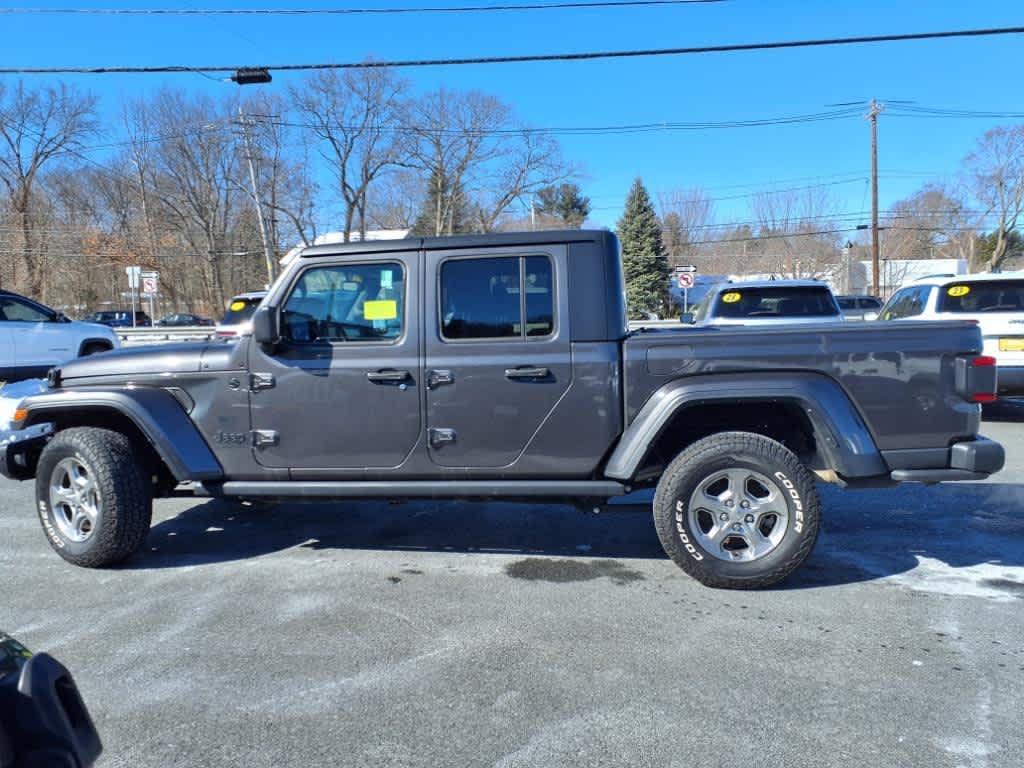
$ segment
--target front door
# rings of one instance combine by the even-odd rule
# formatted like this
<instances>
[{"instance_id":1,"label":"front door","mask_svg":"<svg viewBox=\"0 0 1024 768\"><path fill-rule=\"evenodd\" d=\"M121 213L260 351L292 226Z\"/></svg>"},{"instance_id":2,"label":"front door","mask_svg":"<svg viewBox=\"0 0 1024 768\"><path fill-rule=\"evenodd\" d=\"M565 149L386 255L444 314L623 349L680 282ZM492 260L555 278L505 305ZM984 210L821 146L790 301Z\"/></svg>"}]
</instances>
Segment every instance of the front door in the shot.
<instances>
[{"instance_id":1,"label":"front door","mask_svg":"<svg viewBox=\"0 0 1024 768\"><path fill-rule=\"evenodd\" d=\"M249 358L251 415L255 458L263 466L308 469L392 468L401 465L416 446L421 432L419 350L418 323L406 321L419 315L419 254L403 253L314 260L296 275L278 309L283 340L279 348L269 352L253 342Z\"/></svg>"},{"instance_id":2,"label":"front door","mask_svg":"<svg viewBox=\"0 0 1024 768\"><path fill-rule=\"evenodd\" d=\"M66 323L58 322L53 313L33 303L14 296L2 296L0 300L0 312L5 320L4 325L12 332L14 341L14 355L20 368L31 368L45 372L45 369L77 356L79 350L74 346L78 336L71 331Z\"/></svg>"},{"instance_id":3,"label":"front door","mask_svg":"<svg viewBox=\"0 0 1024 768\"><path fill-rule=\"evenodd\" d=\"M472 254L465 251L427 252L425 273L436 281L436 290L427 292L425 385L427 389L428 450L433 462L446 467L504 467L513 465L569 387L572 371L565 287L555 277L565 273L565 246L543 248L488 250L486 254Z\"/></svg>"}]
</instances>

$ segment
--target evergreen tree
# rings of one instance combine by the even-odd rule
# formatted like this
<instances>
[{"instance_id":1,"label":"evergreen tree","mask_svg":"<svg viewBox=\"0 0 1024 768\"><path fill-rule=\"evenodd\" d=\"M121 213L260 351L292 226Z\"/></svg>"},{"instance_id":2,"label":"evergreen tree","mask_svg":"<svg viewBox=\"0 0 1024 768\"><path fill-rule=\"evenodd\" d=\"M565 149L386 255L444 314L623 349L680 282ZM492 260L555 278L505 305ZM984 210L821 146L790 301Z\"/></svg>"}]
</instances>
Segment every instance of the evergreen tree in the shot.
<instances>
[{"instance_id":1,"label":"evergreen tree","mask_svg":"<svg viewBox=\"0 0 1024 768\"><path fill-rule=\"evenodd\" d=\"M568 228L580 229L590 212L590 198L583 196L580 187L573 183L564 183L558 186L549 186L541 188L537 194L538 201L537 212L542 215L558 220Z\"/></svg>"},{"instance_id":2,"label":"evergreen tree","mask_svg":"<svg viewBox=\"0 0 1024 768\"><path fill-rule=\"evenodd\" d=\"M452 183L439 168L433 170L427 186L427 191L421 211L415 222L410 234L425 236L454 235L472 231L468 201L459 182Z\"/></svg>"},{"instance_id":3,"label":"evergreen tree","mask_svg":"<svg viewBox=\"0 0 1024 768\"><path fill-rule=\"evenodd\" d=\"M667 304L669 270L662 239L661 227L650 197L641 180L636 178L627 198L624 212L616 227L620 242L624 277L626 282L627 304L630 316L642 319L646 311L665 315Z\"/></svg>"}]
</instances>

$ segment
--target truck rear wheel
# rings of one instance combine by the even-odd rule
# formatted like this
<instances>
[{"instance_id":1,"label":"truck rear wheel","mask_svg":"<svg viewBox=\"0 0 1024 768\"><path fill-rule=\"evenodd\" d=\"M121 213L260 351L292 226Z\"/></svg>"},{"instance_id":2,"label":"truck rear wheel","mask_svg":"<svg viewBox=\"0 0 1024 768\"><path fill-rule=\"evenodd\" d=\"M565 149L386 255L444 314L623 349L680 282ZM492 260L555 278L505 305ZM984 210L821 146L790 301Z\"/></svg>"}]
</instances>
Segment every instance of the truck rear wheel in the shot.
<instances>
[{"instance_id":1,"label":"truck rear wheel","mask_svg":"<svg viewBox=\"0 0 1024 768\"><path fill-rule=\"evenodd\" d=\"M117 564L134 554L144 543L150 527L152 511L152 496L145 472L129 439L121 433L97 428L72 428L59 432L45 447L38 462L36 477L36 500L42 526L50 544L64 559L76 565L97 568Z\"/></svg>"},{"instance_id":2,"label":"truck rear wheel","mask_svg":"<svg viewBox=\"0 0 1024 768\"><path fill-rule=\"evenodd\" d=\"M820 525L820 501L812 476L793 453L780 443L758 434L742 432L726 432L703 438L679 454L669 465L658 484L654 502L655 525L664 549L679 567L708 587L743 589L766 587L778 583L794 572L809 555L815 543Z\"/></svg>"}]
</instances>

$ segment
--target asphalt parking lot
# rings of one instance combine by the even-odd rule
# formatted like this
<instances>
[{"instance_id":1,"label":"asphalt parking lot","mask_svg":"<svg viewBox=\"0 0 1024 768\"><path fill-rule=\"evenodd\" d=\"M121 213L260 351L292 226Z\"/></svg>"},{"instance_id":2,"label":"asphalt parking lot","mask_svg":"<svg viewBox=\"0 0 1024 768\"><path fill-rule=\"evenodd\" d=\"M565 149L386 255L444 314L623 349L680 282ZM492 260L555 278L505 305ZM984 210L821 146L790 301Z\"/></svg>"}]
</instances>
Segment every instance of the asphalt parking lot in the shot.
<instances>
[{"instance_id":1,"label":"asphalt parking lot","mask_svg":"<svg viewBox=\"0 0 1024 768\"><path fill-rule=\"evenodd\" d=\"M1008 467L985 483L853 492L825 488L825 531L805 569L781 588L762 592L718 592L689 580L662 554L648 516L636 511L586 517L572 508L510 504L378 503L241 508L215 501L158 501L147 553L117 571L87 571L64 564L47 546L33 512L30 485L0 482L0 626L36 650L49 650L73 670L105 741L104 766L823 766L1019 766L1024 752L1024 617L1024 406L1003 406L989 415L984 431L1008 447Z\"/></svg>"}]
</instances>

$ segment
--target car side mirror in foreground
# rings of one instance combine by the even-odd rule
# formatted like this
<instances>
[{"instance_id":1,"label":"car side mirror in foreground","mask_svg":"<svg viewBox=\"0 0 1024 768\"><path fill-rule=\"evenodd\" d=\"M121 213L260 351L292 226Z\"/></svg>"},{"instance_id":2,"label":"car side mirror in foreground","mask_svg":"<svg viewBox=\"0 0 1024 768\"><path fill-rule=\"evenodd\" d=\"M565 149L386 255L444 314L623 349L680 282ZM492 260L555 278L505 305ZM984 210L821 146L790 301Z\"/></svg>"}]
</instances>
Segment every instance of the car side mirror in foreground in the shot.
<instances>
[{"instance_id":1,"label":"car side mirror in foreground","mask_svg":"<svg viewBox=\"0 0 1024 768\"><path fill-rule=\"evenodd\" d=\"M92 766L102 751L102 745L86 707L68 670L46 653L32 655L12 638L0 632L0 767L38 765L73 766L84 768Z\"/></svg>"},{"instance_id":2,"label":"car side mirror in foreground","mask_svg":"<svg viewBox=\"0 0 1024 768\"><path fill-rule=\"evenodd\" d=\"M681 314L680 318L680 322L684 324L695 324L695 316L693 312L686 312Z\"/></svg>"},{"instance_id":3,"label":"car side mirror in foreground","mask_svg":"<svg viewBox=\"0 0 1024 768\"><path fill-rule=\"evenodd\" d=\"M273 347L280 343L280 331L278 325L278 316L276 307L260 306L255 312L252 319L252 331L254 340L261 345Z\"/></svg>"}]
</instances>

